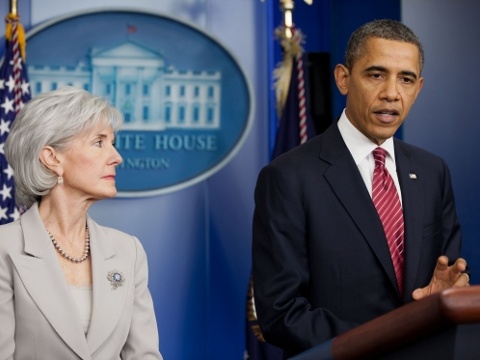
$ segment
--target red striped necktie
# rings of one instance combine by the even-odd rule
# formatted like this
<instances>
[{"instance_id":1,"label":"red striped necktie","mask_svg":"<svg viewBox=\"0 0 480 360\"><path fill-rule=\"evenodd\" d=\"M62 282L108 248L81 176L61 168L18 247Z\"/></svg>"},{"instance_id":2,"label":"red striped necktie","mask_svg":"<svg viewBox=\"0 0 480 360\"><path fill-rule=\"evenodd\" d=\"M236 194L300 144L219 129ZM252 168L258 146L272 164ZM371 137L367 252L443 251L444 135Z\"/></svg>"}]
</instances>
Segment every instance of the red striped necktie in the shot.
<instances>
[{"instance_id":1,"label":"red striped necktie","mask_svg":"<svg viewBox=\"0 0 480 360\"><path fill-rule=\"evenodd\" d=\"M377 147L373 152L375 163L375 167L373 176L372 195L373 202L376 208L384 228L385 233L393 264L400 294L403 294L404 249L404 227L403 212L399 197L393 180L385 166L386 152L383 148Z\"/></svg>"}]
</instances>

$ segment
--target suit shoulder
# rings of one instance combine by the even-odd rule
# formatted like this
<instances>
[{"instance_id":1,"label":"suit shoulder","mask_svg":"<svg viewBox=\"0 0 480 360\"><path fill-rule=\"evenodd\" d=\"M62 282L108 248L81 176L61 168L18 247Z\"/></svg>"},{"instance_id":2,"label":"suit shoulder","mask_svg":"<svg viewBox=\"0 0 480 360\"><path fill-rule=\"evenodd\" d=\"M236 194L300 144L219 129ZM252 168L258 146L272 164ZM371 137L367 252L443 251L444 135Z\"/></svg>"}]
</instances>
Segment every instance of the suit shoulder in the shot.
<instances>
[{"instance_id":1,"label":"suit shoulder","mask_svg":"<svg viewBox=\"0 0 480 360\"><path fill-rule=\"evenodd\" d=\"M400 140L395 139L395 143L399 149L414 159L417 160L429 162L433 162L437 163L438 162L445 163L445 160L441 157L427 150Z\"/></svg>"},{"instance_id":2,"label":"suit shoulder","mask_svg":"<svg viewBox=\"0 0 480 360\"><path fill-rule=\"evenodd\" d=\"M21 221L17 220L16 221L1 225L0 226L0 234L5 234L16 233L21 232L21 227L20 222Z\"/></svg>"},{"instance_id":3,"label":"suit shoulder","mask_svg":"<svg viewBox=\"0 0 480 360\"><path fill-rule=\"evenodd\" d=\"M127 233L117 229L97 224L100 229L110 238L114 239L118 239L121 241L132 241L134 237L133 235Z\"/></svg>"},{"instance_id":4,"label":"suit shoulder","mask_svg":"<svg viewBox=\"0 0 480 360\"><path fill-rule=\"evenodd\" d=\"M299 166L307 162L317 159L319 154L322 142L322 135L320 134L311 139L304 143L280 155L271 161L269 165L284 167L287 166Z\"/></svg>"},{"instance_id":5,"label":"suit shoulder","mask_svg":"<svg viewBox=\"0 0 480 360\"><path fill-rule=\"evenodd\" d=\"M0 252L9 251L13 249L20 249L23 245L23 240L22 242L23 234L22 229L19 220L6 224L0 226Z\"/></svg>"},{"instance_id":6,"label":"suit shoulder","mask_svg":"<svg viewBox=\"0 0 480 360\"><path fill-rule=\"evenodd\" d=\"M117 252L119 251L132 254L136 253L139 247L142 248L141 243L137 237L133 235L111 227L101 225L94 223L98 228L115 248Z\"/></svg>"},{"instance_id":7,"label":"suit shoulder","mask_svg":"<svg viewBox=\"0 0 480 360\"><path fill-rule=\"evenodd\" d=\"M408 159L409 163L412 168L410 169L418 173L422 173L426 176L433 176L435 174L443 178L445 176L449 176L450 170L445 160L441 157L427 150L401 141L396 141L396 157L401 156L404 158ZM397 155L397 151L401 154L402 155Z\"/></svg>"}]
</instances>

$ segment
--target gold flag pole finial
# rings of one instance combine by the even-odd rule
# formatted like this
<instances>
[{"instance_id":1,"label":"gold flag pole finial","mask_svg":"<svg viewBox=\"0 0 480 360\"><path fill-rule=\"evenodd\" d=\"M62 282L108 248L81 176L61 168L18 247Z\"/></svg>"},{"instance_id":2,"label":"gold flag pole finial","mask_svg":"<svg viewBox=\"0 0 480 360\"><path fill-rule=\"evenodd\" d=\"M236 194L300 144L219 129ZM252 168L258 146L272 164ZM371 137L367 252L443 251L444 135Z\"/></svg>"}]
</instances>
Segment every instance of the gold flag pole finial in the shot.
<instances>
[{"instance_id":1,"label":"gold flag pole finial","mask_svg":"<svg viewBox=\"0 0 480 360\"><path fill-rule=\"evenodd\" d=\"M281 6L281 8L284 14L284 18L283 25L285 29L285 34L286 38L291 38L292 36L293 18L294 0L280 0ZM313 0L305 0L303 1L309 5L313 5Z\"/></svg>"},{"instance_id":2,"label":"gold flag pole finial","mask_svg":"<svg viewBox=\"0 0 480 360\"><path fill-rule=\"evenodd\" d=\"M18 7L18 0L10 0L10 13L6 17L6 25L5 38L10 41L14 40L13 39L14 28L16 29L17 39L18 43L20 47L21 55L25 62L26 51L25 53L26 44L26 40L25 33L24 29L19 20Z\"/></svg>"},{"instance_id":3,"label":"gold flag pole finial","mask_svg":"<svg viewBox=\"0 0 480 360\"><path fill-rule=\"evenodd\" d=\"M10 12L12 15L16 15L18 14L17 7L17 0L10 0Z\"/></svg>"},{"instance_id":4,"label":"gold flag pole finial","mask_svg":"<svg viewBox=\"0 0 480 360\"><path fill-rule=\"evenodd\" d=\"M294 1L292 0L280 0L281 4L281 8L284 14L283 24L286 38L290 38L292 37L293 17Z\"/></svg>"},{"instance_id":5,"label":"gold flag pole finial","mask_svg":"<svg viewBox=\"0 0 480 360\"><path fill-rule=\"evenodd\" d=\"M283 51L283 59L276 67L273 74L274 80L274 85L276 96L276 101L277 113L279 117L284 107L288 93L294 60L302 55L303 49L304 36L300 30L295 28L293 21L294 0L280 0L282 10L284 14L283 24L274 30L276 37L280 39L280 43ZM304 0L308 5L312 5L313 0Z\"/></svg>"}]
</instances>

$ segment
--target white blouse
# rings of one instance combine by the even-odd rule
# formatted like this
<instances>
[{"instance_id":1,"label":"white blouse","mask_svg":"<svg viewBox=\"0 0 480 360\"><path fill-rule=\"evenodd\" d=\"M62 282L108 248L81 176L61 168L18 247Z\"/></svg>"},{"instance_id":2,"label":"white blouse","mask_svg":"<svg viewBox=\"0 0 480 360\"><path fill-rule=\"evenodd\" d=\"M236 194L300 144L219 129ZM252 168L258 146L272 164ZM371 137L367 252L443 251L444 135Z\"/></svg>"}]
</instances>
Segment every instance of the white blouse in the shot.
<instances>
[{"instance_id":1,"label":"white blouse","mask_svg":"<svg viewBox=\"0 0 480 360\"><path fill-rule=\"evenodd\" d=\"M82 323L83 329L85 334L87 334L90 323L91 318L92 306L92 286L76 286L70 285L70 289Z\"/></svg>"}]
</instances>

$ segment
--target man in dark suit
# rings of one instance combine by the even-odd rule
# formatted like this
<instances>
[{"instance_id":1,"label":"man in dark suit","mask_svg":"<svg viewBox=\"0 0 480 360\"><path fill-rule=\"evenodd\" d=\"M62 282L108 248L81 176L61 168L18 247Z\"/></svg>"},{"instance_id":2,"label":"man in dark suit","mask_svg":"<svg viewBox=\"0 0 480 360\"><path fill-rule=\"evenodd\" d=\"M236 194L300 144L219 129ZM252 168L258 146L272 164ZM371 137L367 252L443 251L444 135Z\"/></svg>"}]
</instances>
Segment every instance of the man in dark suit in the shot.
<instances>
[{"instance_id":1,"label":"man in dark suit","mask_svg":"<svg viewBox=\"0 0 480 360\"><path fill-rule=\"evenodd\" d=\"M452 286L469 286L465 260L460 258L461 235L448 168L443 159L392 137L403 122L422 87L423 49L416 35L407 27L394 20L376 20L364 25L353 33L347 46L345 64L336 65L334 73L338 90L347 97L346 107L339 120L322 134L274 160L260 172L255 193L255 208L253 232L253 271L256 308L261 329L267 341L283 349L286 357L296 354L411 301ZM399 229L395 231L395 250L389 250L383 219L374 200L373 174L376 165L372 151L379 147L386 153L385 166L393 182L389 189L394 191L400 214Z\"/></svg>"}]
</instances>

